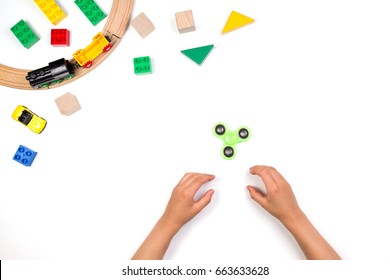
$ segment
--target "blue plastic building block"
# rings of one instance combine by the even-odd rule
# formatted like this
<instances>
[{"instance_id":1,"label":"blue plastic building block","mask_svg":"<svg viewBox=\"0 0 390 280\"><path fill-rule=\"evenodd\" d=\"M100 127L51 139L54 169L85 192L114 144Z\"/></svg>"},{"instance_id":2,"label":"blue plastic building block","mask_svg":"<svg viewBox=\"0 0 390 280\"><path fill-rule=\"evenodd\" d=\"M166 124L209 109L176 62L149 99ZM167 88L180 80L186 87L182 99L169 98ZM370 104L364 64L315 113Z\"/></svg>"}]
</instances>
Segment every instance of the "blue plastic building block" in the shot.
<instances>
[{"instance_id":1,"label":"blue plastic building block","mask_svg":"<svg viewBox=\"0 0 390 280\"><path fill-rule=\"evenodd\" d=\"M26 166L31 166L32 162L33 162L35 157L37 154L37 152L35 152L27 148L22 145L20 145L13 158L16 161Z\"/></svg>"}]
</instances>

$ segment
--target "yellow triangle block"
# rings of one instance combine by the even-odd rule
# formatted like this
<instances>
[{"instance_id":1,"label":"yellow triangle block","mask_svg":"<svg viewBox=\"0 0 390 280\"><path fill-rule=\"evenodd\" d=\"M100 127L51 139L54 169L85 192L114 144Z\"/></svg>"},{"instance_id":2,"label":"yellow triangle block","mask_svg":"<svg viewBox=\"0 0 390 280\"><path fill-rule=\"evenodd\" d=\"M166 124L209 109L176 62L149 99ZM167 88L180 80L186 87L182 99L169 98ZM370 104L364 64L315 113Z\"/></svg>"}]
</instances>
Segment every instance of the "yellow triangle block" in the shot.
<instances>
[{"instance_id":1,"label":"yellow triangle block","mask_svg":"<svg viewBox=\"0 0 390 280\"><path fill-rule=\"evenodd\" d=\"M222 31L222 34L228 33L229 32L247 25L254 22L255 20L251 18L234 11L232 11Z\"/></svg>"}]
</instances>

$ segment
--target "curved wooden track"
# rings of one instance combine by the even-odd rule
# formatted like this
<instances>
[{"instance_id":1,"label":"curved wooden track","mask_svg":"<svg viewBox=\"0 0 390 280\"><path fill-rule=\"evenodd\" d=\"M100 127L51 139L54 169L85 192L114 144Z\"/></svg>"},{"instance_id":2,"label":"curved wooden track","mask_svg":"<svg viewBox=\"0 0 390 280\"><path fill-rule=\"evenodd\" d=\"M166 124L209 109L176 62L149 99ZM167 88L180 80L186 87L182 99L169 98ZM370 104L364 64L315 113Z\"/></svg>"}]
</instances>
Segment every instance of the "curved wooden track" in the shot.
<instances>
[{"instance_id":1,"label":"curved wooden track","mask_svg":"<svg viewBox=\"0 0 390 280\"><path fill-rule=\"evenodd\" d=\"M102 33L111 40L112 49L108 52L103 53L94 60L91 68L84 68L80 67L75 70L75 75L73 79L67 80L59 84L49 87L53 88L61 86L76 80L80 78L95 68L109 56L119 44L121 39L129 25L134 0L113 0L112 8ZM25 78L27 74L30 70L13 68L2 64L0 64L0 85L13 88L27 90L34 90Z\"/></svg>"}]
</instances>

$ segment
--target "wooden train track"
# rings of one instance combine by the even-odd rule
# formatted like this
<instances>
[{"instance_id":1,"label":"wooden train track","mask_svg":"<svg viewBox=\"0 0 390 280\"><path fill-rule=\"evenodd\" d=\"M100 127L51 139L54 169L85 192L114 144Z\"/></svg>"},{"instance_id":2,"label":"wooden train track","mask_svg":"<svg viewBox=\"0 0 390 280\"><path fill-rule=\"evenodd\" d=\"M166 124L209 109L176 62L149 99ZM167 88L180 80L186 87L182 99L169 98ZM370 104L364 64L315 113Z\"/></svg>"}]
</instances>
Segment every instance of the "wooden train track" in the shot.
<instances>
[{"instance_id":1,"label":"wooden train track","mask_svg":"<svg viewBox=\"0 0 390 280\"><path fill-rule=\"evenodd\" d=\"M108 52L105 52L100 55L93 61L93 65L89 68L82 68L82 67L75 69L75 75L73 79L66 80L61 83L48 87L49 88L53 88L61 86L76 80L87 74L95 68L108 57L119 44L129 24L134 0L113 0L112 8L102 33L111 40L112 49ZM0 85L13 88L27 90L33 90L29 83L25 78L27 74L30 70L15 68L0 64ZM68 60L72 62L73 58Z\"/></svg>"}]
</instances>

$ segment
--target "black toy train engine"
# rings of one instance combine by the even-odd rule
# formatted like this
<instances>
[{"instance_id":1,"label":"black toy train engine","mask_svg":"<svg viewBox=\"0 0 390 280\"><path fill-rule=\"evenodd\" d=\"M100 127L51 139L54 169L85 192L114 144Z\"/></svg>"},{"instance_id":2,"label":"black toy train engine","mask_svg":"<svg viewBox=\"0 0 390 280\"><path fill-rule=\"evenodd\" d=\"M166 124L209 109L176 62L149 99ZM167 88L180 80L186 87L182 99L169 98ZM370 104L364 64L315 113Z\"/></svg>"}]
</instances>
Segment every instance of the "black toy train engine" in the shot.
<instances>
[{"instance_id":1,"label":"black toy train engine","mask_svg":"<svg viewBox=\"0 0 390 280\"><path fill-rule=\"evenodd\" d=\"M38 89L39 88L45 88L51 85L57 84L63 81L63 80L70 79L74 77L74 68L69 61L63 58L49 63L49 65L39 69L28 72L26 78L29 82L32 88Z\"/></svg>"}]
</instances>

